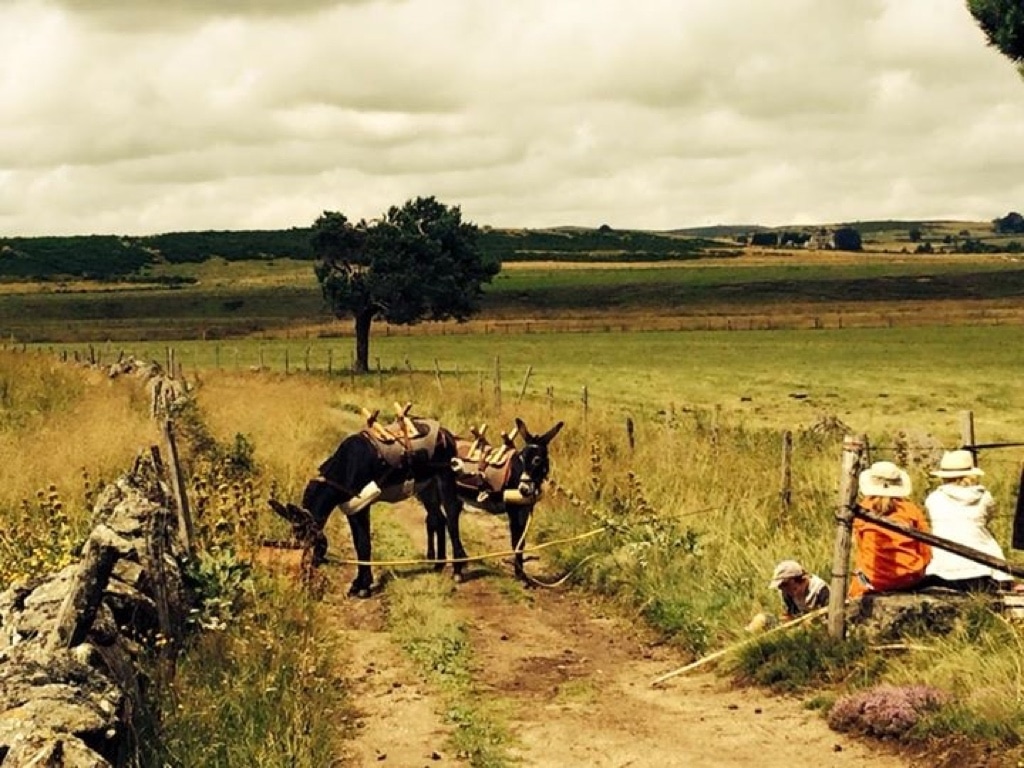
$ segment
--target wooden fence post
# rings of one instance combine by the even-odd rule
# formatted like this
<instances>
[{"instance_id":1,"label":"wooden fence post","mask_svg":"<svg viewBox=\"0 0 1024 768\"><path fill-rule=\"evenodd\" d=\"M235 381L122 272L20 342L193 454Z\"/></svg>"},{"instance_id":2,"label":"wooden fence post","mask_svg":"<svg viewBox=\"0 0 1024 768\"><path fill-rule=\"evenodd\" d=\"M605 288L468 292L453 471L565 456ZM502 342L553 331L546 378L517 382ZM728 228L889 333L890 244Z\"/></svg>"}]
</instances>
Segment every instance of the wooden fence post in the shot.
<instances>
[{"instance_id":1,"label":"wooden fence post","mask_svg":"<svg viewBox=\"0 0 1024 768\"><path fill-rule=\"evenodd\" d=\"M792 497L792 472L791 468L793 444L793 436L792 431L787 430L783 433L782 456L780 491L780 498L783 512L788 515L791 507Z\"/></svg>"},{"instance_id":2,"label":"wooden fence post","mask_svg":"<svg viewBox=\"0 0 1024 768\"><path fill-rule=\"evenodd\" d=\"M631 417L627 416L626 421L626 429L629 447L631 454L635 448L635 428L633 420Z\"/></svg>"},{"instance_id":3,"label":"wooden fence post","mask_svg":"<svg viewBox=\"0 0 1024 768\"><path fill-rule=\"evenodd\" d=\"M836 530L828 611L828 628L830 636L836 639L845 639L845 604L848 585L852 530L853 511L858 489L858 476L867 439L848 435L844 438L839 496L836 513Z\"/></svg>"},{"instance_id":4,"label":"wooden fence post","mask_svg":"<svg viewBox=\"0 0 1024 768\"><path fill-rule=\"evenodd\" d=\"M975 448L976 442L973 413L972 411L960 411L960 420L961 442L962 447L970 451L972 455L974 466L978 466L978 460L977 449Z\"/></svg>"},{"instance_id":5,"label":"wooden fence post","mask_svg":"<svg viewBox=\"0 0 1024 768\"><path fill-rule=\"evenodd\" d=\"M1021 466L1020 479L1018 485L1018 493L1012 530L1011 546L1015 549L1019 550L1024 549L1024 462Z\"/></svg>"},{"instance_id":6,"label":"wooden fence post","mask_svg":"<svg viewBox=\"0 0 1024 768\"><path fill-rule=\"evenodd\" d=\"M163 430L168 449L170 481L176 504L178 519L178 534L179 542L183 552L190 558L192 554L193 529L187 495L181 471L180 461L173 429L173 422L168 418L164 423Z\"/></svg>"},{"instance_id":7,"label":"wooden fence post","mask_svg":"<svg viewBox=\"0 0 1024 768\"><path fill-rule=\"evenodd\" d=\"M928 544L934 548L940 548L964 558L996 570L1005 572L1016 578L1024 577L1024 567L1013 565L1001 559L975 549L896 522L888 518L876 515L856 505L852 510L855 517L859 518L885 529Z\"/></svg>"},{"instance_id":8,"label":"wooden fence post","mask_svg":"<svg viewBox=\"0 0 1024 768\"><path fill-rule=\"evenodd\" d=\"M444 391L439 363L438 358L434 357L434 362L435 380L438 388L440 392Z\"/></svg>"},{"instance_id":9,"label":"wooden fence post","mask_svg":"<svg viewBox=\"0 0 1024 768\"><path fill-rule=\"evenodd\" d=\"M517 404L521 402L525 394L527 388L528 382L532 374L532 364L530 364L527 369L516 401Z\"/></svg>"},{"instance_id":10,"label":"wooden fence post","mask_svg":"<svg viewBox=\"0 0 1024 768\"><path fill-rule=\"evenodd\" d=\"M500 359L497 355L494 360L494 397L496 410L500 411L501 407L501 376Z\"/></svg>"}]
</instances>

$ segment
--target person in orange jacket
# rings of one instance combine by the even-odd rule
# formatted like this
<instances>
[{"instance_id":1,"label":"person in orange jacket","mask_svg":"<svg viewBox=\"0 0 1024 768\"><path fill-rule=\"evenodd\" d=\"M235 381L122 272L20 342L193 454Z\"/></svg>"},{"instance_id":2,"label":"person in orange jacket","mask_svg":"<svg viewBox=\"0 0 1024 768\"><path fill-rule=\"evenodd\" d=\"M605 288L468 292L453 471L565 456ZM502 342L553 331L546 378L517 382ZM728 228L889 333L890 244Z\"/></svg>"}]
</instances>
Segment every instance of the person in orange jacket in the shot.
<instances>
[{"instance_id":1,"label":"person in orange jacket","mask_svg":"<svg viewBox=\"0 0 1024 768\"><path fill-rule=\"evenodd\" d=\"M853 535L856 546L853 575L848 593L851 599L869 592L899 591L912 589L924 579L927 566L933 557L930 545L856 517L853 522ZM910 528L929 532L928 521L922 509L909 498L913 490L909 474L890 461L881 461L873 464L859 475L860 506L870 513Z\"/></svg>"}]
</instances>

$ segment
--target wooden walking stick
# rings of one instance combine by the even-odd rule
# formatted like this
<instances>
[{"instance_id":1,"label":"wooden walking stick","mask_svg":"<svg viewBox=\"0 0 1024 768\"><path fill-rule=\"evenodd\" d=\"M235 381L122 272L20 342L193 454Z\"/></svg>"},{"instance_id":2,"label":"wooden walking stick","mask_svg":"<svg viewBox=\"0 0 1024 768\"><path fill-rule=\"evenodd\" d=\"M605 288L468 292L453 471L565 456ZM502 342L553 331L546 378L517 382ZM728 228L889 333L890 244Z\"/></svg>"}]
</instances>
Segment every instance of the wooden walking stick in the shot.
<instances>
[{"instance_id":1,"label":"wooden walking stick","mask_svg":"<svg viewBox=\"0 0 1024 768\"><path fill-rule=\"evenodd\" d=\"M715 652L682 667L662 675L651 681L651 686L657 686L669 679L706 665L742 647L762 639L768 635L792 628L824 614L829 608L823 607L809 612L759 634L754 635L728 647Z\"/></svg>"}]
</instances>

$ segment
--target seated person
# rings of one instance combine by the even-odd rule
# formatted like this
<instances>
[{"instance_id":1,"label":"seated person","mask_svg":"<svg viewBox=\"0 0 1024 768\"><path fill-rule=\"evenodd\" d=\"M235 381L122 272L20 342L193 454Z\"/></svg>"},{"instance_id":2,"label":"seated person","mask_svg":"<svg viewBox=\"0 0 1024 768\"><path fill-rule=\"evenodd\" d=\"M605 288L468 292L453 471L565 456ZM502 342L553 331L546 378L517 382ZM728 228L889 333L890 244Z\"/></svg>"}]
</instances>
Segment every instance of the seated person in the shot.
<instances>
[{"instance_id":1,"label":"seated person","mask_svg":"<svg viewBox=\"0 0 1024 768\"><path fill-rule=\"evenodd\" d=\"M856 547L853 572L848 594L849 598L857 598L869 592L909 590L918 586L925 576L926 569L932 558L932 550L930 545L856 517L853 522L853 536ZM880 461L873 464L859 475L860 507L873 515L886 518L905 527L929 532L929 526L923 511L910 498L912 486L909 474L890 461Z\"/></svg>"},{"instance_id":2,"label":"seated person","mask_svg":"<svg viewBox=\"0 0 1024 768\"><path fill-rule=\"evenodd\" d=\"M930 474L945 481L926 497L925 506L934 535L1005 561L1003 550L986 525L996 506L991 493L978 481L985 473L975 466L971 451L958 450L944 453L938 468ZM927 570L929 584L965 591L994 591L1000 588L1011 589L1012 577L1006 573L935 546L933 556Z\"/></svg>"},{"instance_id":3,"label":"seated person","mask_svg":"<svg viewBox=\"0 0 1024 768\"><path fill-rule=\"evenodd\" d=\"M775 568L769 587L780 591L784 609L783 621L788 621L817 609L827 607L830 599L829 587L823 579L806 571L800 563L794 560L783 560ZM776 624L776 618L760 612L745 628L752 632L760 631Z\"/></svg>"}]
</instances>

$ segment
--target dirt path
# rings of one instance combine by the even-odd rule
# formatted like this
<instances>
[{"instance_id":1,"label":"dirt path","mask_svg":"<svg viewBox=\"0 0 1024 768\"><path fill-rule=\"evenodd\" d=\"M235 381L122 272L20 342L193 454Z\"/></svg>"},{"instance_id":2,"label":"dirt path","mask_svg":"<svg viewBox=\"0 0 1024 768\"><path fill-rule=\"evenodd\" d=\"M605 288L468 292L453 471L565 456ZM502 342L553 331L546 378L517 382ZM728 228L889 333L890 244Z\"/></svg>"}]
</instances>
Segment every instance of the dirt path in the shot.
<instances>
[{"instance_id":1,"label":"dirt path","mask_svg":"<svg viewBox=\"0 0 1024 768\"><path fill-rule=\"evenodd\" d=\"M637 625L603 610L596 602L570 590L531 589L526 600L512 600L499 585L508 575L473 577L459 587L457 600L470 630L476 688L481 696L502 700L509 730L518 742L512 750L523 766L534 768L601 767L773 768L828 767L906 768L907 762L831 731L817 712L806 710L799 700L772 696L755 689L732 689L727 681L707 672L677 677L654 689L649 681L687 661L667 647L652 644ZM336 568L326 600L331 602L350 653L349 670L360 715L356 738L348 744L347 766L381 765L414 768L433 765L466 765L466 761L445 751L446 727L439 701L390 641L384 628L380 597L360 602L343 597L350 575L344 567ZM503 518L465 516L466 537L503 547L506 535ZM415 542L422 536L419 512L398 515Z\"/></svg>"}]
</instances>

